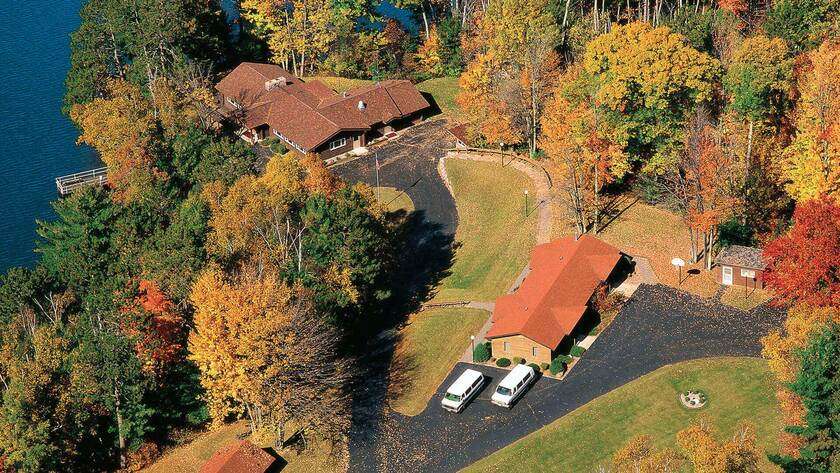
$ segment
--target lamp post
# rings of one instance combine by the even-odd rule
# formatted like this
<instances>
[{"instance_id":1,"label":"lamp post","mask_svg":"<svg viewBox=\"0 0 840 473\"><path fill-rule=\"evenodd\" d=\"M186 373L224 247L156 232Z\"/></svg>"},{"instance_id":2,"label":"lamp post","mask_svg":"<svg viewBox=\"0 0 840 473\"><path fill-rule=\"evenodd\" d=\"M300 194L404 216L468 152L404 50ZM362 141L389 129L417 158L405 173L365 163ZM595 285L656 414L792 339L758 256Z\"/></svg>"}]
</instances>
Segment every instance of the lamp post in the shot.
<instances>
[{"instance_id":1,"label":"lamp post","mask_svg":"<svg viewBox=\"0 0 840 473\"><path fill-rule=\"evenodd\" d=\"M529 216L528 215L528 191L526 188L524 191L525 209L525 217Z\"/></svg>"},{"instance_id":2,"label":"lamp post","mask_svg":"<svg viewBox=\"0 0 840 473\"><path fill-rule=\"evenodd\" d=\"M472 355L472 361L475 362L475 335L471 335L470 337L471 341Z\"/></svg>"},{"instance_id":3,"label":"lamp post","mask_svg":"<svg viewBox=\"0 0 840 473\"><path fill-rule=\"evenodd\" d=\"M682 281L681 273L682 267L685 266L685 261L680 258L673 258L671 262L671 264L677 268L678 270L678 286L681 286L681 279Z\"/></svg>"}]
</instances>

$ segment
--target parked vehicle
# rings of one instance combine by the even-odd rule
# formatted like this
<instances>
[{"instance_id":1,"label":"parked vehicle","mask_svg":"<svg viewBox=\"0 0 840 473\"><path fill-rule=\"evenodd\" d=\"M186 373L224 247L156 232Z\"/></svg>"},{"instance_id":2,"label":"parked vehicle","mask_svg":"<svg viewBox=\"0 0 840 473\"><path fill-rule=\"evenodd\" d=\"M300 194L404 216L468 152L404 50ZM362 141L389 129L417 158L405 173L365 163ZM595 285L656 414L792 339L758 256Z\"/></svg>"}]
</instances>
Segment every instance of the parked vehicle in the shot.
<instances>
[{"instance_id":1,"label":"parked vehicle","mask_svg":"<svg viewBox=\"0 0 840 473\"><path fill-rule=\"evenodd\" d=\"M442 407L447 410L453 412L460 412L466 405L480 390L484 382L484 377L482 373L471 369L466 369L447 390L441 402Z\"/></svg>"},{"instance_id":2,"label":"parked vehicle","mask_svg":"<svg viewBox=\"0 0 840 473\"><path fill-rule=\"evenodd\" d=\"M506 376L501 380L491 398L491 403L504 407L510 408L517 399L527 390L529 385L535 380L536 374L530 366L519 364Z\"/></svg>"}]
</instances>

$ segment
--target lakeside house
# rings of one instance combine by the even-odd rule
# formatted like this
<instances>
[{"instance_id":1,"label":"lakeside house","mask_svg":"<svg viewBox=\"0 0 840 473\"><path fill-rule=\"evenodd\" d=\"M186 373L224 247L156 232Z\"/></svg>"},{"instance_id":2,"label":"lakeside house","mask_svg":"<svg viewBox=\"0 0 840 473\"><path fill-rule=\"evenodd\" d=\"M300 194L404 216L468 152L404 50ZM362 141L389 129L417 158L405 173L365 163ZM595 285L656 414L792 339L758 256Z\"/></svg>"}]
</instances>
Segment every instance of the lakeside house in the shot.
<instances>
[{"instance_id":1,"label":"lakeside house","mask_svg":"<svg viewBox=\"0 0 840 473\"><path fill-rule=\"evenodd\" d=\"M252 144L274 136L283 141L286 146L302 153L315 153L326 159L364 147L373 140L420 121L424 112L429 110L430 104L409 80L387 80L349 90L340 94L318 80L304 81L277 65L243 62L215 85L220 97L220 112L242 125L241 137Z\"/></svg>"},{"instance_id":2,"label":"lakeside house","mask_svg":"<svg viewBox=\"0 0 840 473\"><path fill-rule=\"evenodd\" d=\"M504 295L497 299L492 317L492 325L486 336L491 343L493 356L497 358L508 358L519 357L534 363L550 363L564 340L571 335L589 308L589 303L597 288L611 278L623 256L618 249L592 236L584 235L576 239L571 235L534 248L529 266L530 270L519 288L511 294Z\"/></svg>"},{"instance_id":3,"label":"lakeside house","mask_svg":"<svg viewBox=\"0 0 840 473\"><path fill-rule=\"evenodd\" d=\"M719 252L715 259L715 274L717 282L723 285L736 285L756 289L764 289L764 273L767 267L760 248L737 245L730 245Z\"/></svg>"}]
</instances>

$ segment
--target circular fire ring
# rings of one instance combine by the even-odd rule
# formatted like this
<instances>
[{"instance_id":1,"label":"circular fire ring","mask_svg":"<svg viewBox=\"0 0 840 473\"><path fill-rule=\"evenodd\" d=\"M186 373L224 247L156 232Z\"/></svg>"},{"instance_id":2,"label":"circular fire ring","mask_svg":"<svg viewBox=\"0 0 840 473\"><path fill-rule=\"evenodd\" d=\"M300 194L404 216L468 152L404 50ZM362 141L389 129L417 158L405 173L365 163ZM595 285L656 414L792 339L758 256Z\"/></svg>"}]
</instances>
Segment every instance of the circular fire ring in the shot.
<instances>
[{"instance_id":1,"label":"circular fire ring","mask_svg":"<svg viewBox=\"0 0 840 473\"><path fill-rule=\"evenodd\" d=\"M690 390L679 394L680 401L683 406L689 409L699 409L705 406L708 400L706 395L703 391L697 390Z\"/></svg>"}]
</instances>

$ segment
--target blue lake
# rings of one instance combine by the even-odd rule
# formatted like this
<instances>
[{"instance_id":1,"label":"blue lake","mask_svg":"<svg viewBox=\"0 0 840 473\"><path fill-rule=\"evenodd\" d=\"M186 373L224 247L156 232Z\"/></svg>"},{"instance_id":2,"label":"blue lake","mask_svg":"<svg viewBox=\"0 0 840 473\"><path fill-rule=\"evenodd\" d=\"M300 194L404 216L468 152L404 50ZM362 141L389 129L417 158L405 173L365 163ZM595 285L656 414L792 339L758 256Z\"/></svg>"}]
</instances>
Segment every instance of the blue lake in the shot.
<instances>
[{"instance_id":1,"label":"blue lake","mask_svg":"<svg viewBox=\"0 0 840 473\"><path fill-rule=\"evenodd\" d=\"M47 220L55 218L49 202L58 198L54 181L55 177L96 167L101 163L90 149L76 146L77 131L71 122L60 111L64 89L63 83L69 64L69 34L78 27L82 0L41 0L34 2L15 0L0 0L0 85L4 89L0 95L0 241L0 273L13 266L30 266L38 258L34 252L36 219ZM378 7L380 14L398 19L410 30L417 31L409 13L386 3ZM234 0L223 0L224 7L232 14Z\"/></svg>"}]
</instances>

